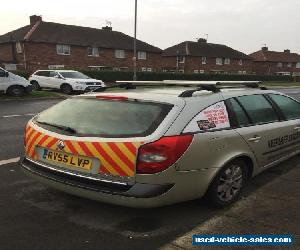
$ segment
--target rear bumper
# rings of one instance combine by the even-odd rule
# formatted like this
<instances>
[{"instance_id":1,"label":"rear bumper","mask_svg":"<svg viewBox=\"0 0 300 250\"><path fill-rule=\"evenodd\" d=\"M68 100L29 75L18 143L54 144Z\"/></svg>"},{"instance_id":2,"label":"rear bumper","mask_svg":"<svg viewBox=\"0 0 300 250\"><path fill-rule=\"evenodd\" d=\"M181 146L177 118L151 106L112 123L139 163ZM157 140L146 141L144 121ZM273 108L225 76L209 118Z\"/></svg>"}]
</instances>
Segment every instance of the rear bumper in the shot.
<instances>
[{"instance_id":1,"label":"rear bumper","mask_svg":"<svg viewBox=\"0 0 300 250\"><path fill-rule=\"evenodd\" d=\"M66 189L74 188L75 193L71 192L77 195L76 191L77 189L78 195L85 196L81 193L89 192L93 192L97 196L99 193L99 199L102 194L113 196L119 196L131 198L153 198L162 195L170 190L175 184L167 184L161 185L155 184L133 183L129 183L113 181L109 181L102 179L97 178L79 173L72 172L67 170L58 169L49 165L31 160L24 157L20 162L21 167L24 171L32 176L36 176L39 180L43 179L49 184L51 183L54 188L57 183L58 189L62 184L69 187ZM83 192L78 191L82 189ZM125 203L120 205L126 205Z\"/></svg>"}]
</instances>

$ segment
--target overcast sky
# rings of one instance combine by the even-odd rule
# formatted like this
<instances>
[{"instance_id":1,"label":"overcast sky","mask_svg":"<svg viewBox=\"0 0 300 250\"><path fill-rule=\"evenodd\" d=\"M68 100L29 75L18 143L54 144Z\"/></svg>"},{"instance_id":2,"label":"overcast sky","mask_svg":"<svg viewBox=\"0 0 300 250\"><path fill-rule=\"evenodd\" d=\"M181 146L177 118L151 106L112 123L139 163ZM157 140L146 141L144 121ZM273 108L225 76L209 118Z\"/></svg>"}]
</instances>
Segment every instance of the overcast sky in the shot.
<instances>
[{"instance_id":1,"label":"overcast sky","mask_svg":"<svg viewBox=\"0 0 300 250\"><path fill-rule=\"evenodd\" d=\"M272 50L282 51L289 48L293 52L300 53L300 0L294 0L138 0L138 38L163 49L186 40L195 40L200 37L205 37L208 33L208 41L212 43L221 43L246 53L250 53L259 50L265 43ZM129 35L133 35L134 8L134 0L86 0L82 1L66 0L54 0L50 1L40 0L15 0L6 2L0 12L0 35L29 23L29 16L33 14L42 15L44 21L48 21L99 28L105 25L107 20L111 21L113 29L124 32Z\"/></svg>"}]
</instances>

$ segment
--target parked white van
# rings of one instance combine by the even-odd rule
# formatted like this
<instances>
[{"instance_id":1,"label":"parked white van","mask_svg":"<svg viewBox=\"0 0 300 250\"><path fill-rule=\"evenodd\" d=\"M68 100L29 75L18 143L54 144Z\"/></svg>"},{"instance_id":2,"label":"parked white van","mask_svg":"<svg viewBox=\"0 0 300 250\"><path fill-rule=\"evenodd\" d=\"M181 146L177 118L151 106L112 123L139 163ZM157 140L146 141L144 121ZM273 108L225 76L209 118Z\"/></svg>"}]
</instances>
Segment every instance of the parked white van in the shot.
<instances>
[{"instance_id":1,"label":"parked white van","mask_svg":"<svg viewBox=\"0 0 300 250\"><path fill-rule=\"evenodd\" d=\"M19 96L23 96L24 94L32 91L32 85L24 78L7 71L4 69L0 67L0 92L5 93L9 95L19 97Z\"/></svg>"},{"instance_id":2,"label":"parked white van","mask_svg":"<svg viewBox=\"0 0 300 250\"><path fill-rule=\"evenodd\" d=\"M57 89L66 94L70 94L75 91L86 92L94 90L101 87L105 87L105 83L101 80L93 79L87 76L80 72L72 70L38 70L32 74L29 78L30 83L33 85L34 89L38 90L42 88L46 88Z\"/></svg>"}]
</instances>

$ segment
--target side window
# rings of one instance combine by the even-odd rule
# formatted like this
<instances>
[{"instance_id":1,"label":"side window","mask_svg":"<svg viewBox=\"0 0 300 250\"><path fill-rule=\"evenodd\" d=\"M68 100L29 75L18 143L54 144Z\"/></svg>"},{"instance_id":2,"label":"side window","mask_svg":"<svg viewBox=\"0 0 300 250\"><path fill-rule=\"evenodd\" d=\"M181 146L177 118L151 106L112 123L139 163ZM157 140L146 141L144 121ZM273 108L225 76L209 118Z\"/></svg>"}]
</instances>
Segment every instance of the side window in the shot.
<instances>
[{"instance_id":1,"label":"side window","mask_svg":"<svg viewBox=\"0 0 300 250\"><path fill-rule=\"evenodd\" d=\"M34 75L40 76L49 77L50 72L48 71L40 71L38 72Z\"/></svg>"},{"instance_id":2,"label":"side window","mask_svg":"<svg viewBox=\"0 0 300 250\"><path fill-rule=\"evenodd\" d=\"M50 71L49 73L49 77L53 77L57 75L58 74L54 71Z\"/></svg>"},{"instance_id":3,"label":"side window","mask_svg":"<svg viewBox=\"0 0 300 250\"><path fill-rule=\"evenodd\" d=\"M229 101L232 109L235 114L235 116L237 120L238 125L242 127L250 124L250 122L246 114L243 109L240 105L235 99L231 98Z\"/></svg>"},{"instance_id":4,"label":"side window","mask_svg":"<svg viewBox=\"0 0 300 250\"><path fill-rule=\"evenodd\" d=\"M277 115L271 104L269 102L263 95L251 95L249 96L245 96L237 97L238 102L241 104L246 111L251 120L252 125L253 124L258 124L274 122L279 120Z\"/></svg>"},{"instance_id":5,"label":"side window","mask_svg":"<svg viewBox=\"0 0 300 250\"><path fill-rule=\"evenodd\" d=\"M278 106L281 110L286 118L289 119L295 119L300 118L300 103L288 97L276 94L271 94L269 95L272 99Z\"/></svg>"},{"instance_id":6,"label":"side window","mask_svg":"<svg viewBox=\"0 0 300 250\"><path fill-rule=\"evenodd\" d=\"M212 105L208 107L203 110L191 120L184 130L183 132L185 133L194 132L198 132L212 130L222 129L229 128L230 124L227 110L224 102L223 101Z\"/></svg>"}]
</instances>

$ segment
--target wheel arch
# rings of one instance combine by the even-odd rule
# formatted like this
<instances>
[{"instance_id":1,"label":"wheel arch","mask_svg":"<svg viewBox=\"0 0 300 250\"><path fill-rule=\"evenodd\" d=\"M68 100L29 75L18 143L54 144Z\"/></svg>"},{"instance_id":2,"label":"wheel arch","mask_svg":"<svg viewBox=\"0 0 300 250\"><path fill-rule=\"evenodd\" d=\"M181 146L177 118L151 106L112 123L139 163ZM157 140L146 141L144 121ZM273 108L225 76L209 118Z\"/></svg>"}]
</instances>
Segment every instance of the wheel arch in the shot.
<instances>
[{"instance_id":1,"label":"wheel arch","mask_svg":"<svg viewBox=\"0 0 300 250\"><path fill-rule=\"evenodd\" d=\"M26 89L25 86L18 84L13 84L11 85L7 88L5 92L7 93L9 90L10 89L14 87L19 87L24 89L25 90Z\"/></svg>"},{"instance_id":2,"label":"wheel arch","mask_svg":"<svg viewBox=\"0 0 300 250\"><path fill-rule=\"evenodd\" d=\"M73 90L73 88L72 84L65 82L64 82L60 84L60 88L64 85L70 85L68 86L72 87Z\"/></svg>"},{"instance_id":3,"label":"wheel arch","mask_svg":"<svg viewBox=\"0 0 300 250\"><path fill-rule=\"evenodd\" d=\"M250 155L243 153L231 157L223 163L223 164L214 175L212 179L211 179L207 189L208 190L211 185L216 177L224 167L225 167L232 162L237 160L241 160L245 162L247 166L248 169L247 176L248 181L251 177L252 178L256 164L256 161L254 157Z\"/></svg>"}]
</instances>

